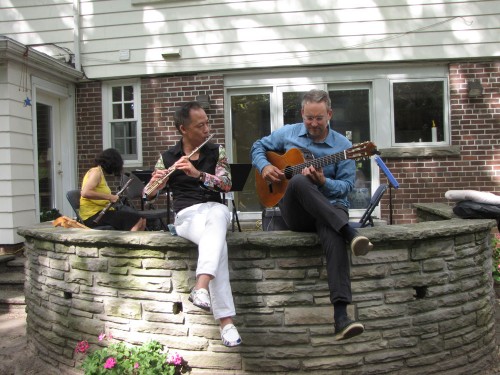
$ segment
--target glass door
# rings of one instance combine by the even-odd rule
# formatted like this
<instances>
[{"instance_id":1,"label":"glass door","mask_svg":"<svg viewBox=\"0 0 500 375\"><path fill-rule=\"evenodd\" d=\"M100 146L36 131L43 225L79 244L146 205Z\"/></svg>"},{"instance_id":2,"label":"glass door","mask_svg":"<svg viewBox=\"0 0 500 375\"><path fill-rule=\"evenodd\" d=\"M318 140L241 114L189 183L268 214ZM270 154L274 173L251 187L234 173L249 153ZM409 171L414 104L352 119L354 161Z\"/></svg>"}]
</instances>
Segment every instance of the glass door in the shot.
<instances>
[{"instance_id":1,"label":"glass door","mask_svg":"<svg viewBox=\"0 0 500 375\"><path fill-rule=\"evenodd\" d=\"M345 136L354 144L370 140L370 106L369 102L370 92L368 85L360 84L350 84L345 86L335 85L330 85L328 91L332 104L333 115L330 124L331 128ZM348 197L351 205L350 213L351 217L360 217L369 204L372 191L371 160L356 161L356 176L355 187ZM282 105L282 125L291 124L302 122L301 110L302 98L305 93L312 88L325 89L322 85L311 86L278 87L278 91Z\"/></svg>"},{"instance_id":2,"label":"glass door","mask_svg":"<svg viewBox=\"0 0 500 375\"><path fill-rule=\"evenodd\" d=\"M37 156L38 160L37 164L38 186L39 200L38 198L39 212L42 214L55 208L61 209L62 205L62 178L63 174L61 157L60 122L59 112L60 110L59 101L57 98L39 93L37 97L36 108Z\"/></svg>"},{"instance_id":3,"label":"glass door","mask_svg":"<svg viewBox=\"0 0 500 375\"><path fill-rule=\"evenodd\" d=\"M354 144L360 143L371 140L370 133L370 92L369 87L352 85L347 87L331 86L328 92L332 103L333 114L331 122L331 128L347 137ZM351 205L350 212L351 217L360 217L369 204L372 193L371 159L356 161L356 177L354 189L349 195L349 200Z\"/></svg>"},{"instance_id":4,"label":"glass door","mask_svg":"<svg viewBox=\"0 0 500 375\"><path fill-rule=\"evenodd\" d=\"M250 151L254 142L266 135L270 134L271 124L271 95L269 91L265 89L259 92L257 91L239 91L229 93L230 103L230 113L231 141L230 150L228 154L232 163L247 163L251 164ZM245 218L245 212L261 212L262 208L255 190L255 172L253 168L245 183L243 190L234 193L234 197L238 210L243 213L239 218Z\"/></svg>"},{"instance_id":5,"label":"glass door","mask_svg":"<svg viewBox=\"0 0 500 375\"><path fill-rule=\"evenodd\" d=\"M276 86L272 88L252 89L245 91L232 90L228 91L228 97L230 104L230 129L231 141L227 143L228 154L233 163L251 163L250 156L250 149L254 141L268 135L273 130L287 124L302 122L301 109L301 104L304 93L313 88L328 90L332 102L333 116L330 124L331 128L344 135L354 144L370 140L370 87L366 84L330 85L318 85L298 85ZM355 188L349 197L351 204L351 209L350 213L352 218L360 217L368 206L372 191L371 160L356 161L357 170ZM261 213L263 208L260 203L255 190L255 172L251 172L243 191L235 195L238 208L242 213Z\"/></svg>"}]
</instances>

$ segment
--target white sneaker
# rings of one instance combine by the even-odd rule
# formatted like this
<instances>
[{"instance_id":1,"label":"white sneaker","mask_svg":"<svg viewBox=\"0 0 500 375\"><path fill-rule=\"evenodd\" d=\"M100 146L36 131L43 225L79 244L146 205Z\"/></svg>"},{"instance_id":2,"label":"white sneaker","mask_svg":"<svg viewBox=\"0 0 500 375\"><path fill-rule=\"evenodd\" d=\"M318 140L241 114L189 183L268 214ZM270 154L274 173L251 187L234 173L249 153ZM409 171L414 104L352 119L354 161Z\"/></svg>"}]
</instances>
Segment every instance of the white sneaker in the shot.
<instances>
[{"instance_id":1,"label":"white sneaker","mask_svg":"<svg viewBox=\"0 0 500 375\"><path fill-rule=\"evenodd\" d=\"M221 335L221 339L224 345L228 347L232 347L240 345L242 342L241 338L236 328L233 324L228 324L221 328L220 327Z\"/></svg>"},{"instance_id":2,"label":"white sneaker","mask_svg":"<svg viewBox=\"0 0 500 375\"><path fill-rule=\"evenodd\" d=\"M193 288L188 299L191 302L196 306L204 310L209 311L210 311L211 306L209 292L205 289L204 288L196 289Z\"/></svg>"}]
</instances>

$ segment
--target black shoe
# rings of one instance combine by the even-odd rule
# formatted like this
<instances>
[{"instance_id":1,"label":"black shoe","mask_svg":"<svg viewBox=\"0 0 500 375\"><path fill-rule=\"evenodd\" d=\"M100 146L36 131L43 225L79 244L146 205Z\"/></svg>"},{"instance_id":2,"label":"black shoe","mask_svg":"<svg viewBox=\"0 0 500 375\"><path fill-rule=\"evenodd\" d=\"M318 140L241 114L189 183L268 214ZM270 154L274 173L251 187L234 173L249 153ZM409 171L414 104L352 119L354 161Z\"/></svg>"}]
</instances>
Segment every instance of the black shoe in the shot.
<instances>
[{"instance_id":1,"label":"black shoe","mask_svg":"<svg viewBox=\"0 0 500 375\"><path fill-rule=\"evenodd\" d=\"M347 316L340 317L338 322L335 322L335 340L342 340L349 339L355 336L359 335L364 332L364 326L360 323L352 320Z\"/></svg>"}]
</instances>

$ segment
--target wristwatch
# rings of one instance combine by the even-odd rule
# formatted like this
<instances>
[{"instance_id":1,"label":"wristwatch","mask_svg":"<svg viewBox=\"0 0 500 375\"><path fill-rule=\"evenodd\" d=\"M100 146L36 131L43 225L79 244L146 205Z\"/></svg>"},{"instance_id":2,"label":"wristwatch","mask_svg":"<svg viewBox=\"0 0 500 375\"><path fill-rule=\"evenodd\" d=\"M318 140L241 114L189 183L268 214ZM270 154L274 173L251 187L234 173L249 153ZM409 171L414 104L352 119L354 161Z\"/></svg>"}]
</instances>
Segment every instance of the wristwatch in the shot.
<instances>
[{"instance_id":1,"label":"wristwatch","mask_svg":"<svg viewBox=\"0 0 500 375\"><path fill-rule=\"evenodd\" d=\"M204 172L200 172L199 181L202 182L205 180L205 174Z\"/></svg>"}]
</instances>

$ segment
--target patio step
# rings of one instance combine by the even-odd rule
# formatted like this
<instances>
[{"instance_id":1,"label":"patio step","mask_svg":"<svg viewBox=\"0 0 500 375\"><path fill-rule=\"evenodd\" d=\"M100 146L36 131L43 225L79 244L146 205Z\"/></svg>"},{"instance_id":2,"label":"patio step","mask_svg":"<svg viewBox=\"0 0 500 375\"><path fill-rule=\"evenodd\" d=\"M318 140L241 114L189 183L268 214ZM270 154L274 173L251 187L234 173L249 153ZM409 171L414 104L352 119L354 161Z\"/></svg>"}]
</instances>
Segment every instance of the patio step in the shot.
<instances>
[{"instance_id":1,"label":"patio step","mask_svg":"<svg viewBox=\"0 0 500 375\"><path fill-rule=\"evenodd\" d=\"M25 309L25 299L24 290L25 274L24 269L25 257L23 256L7 255L0 255L0 312L17 312Z\"/></svg>"}]
</instances>

